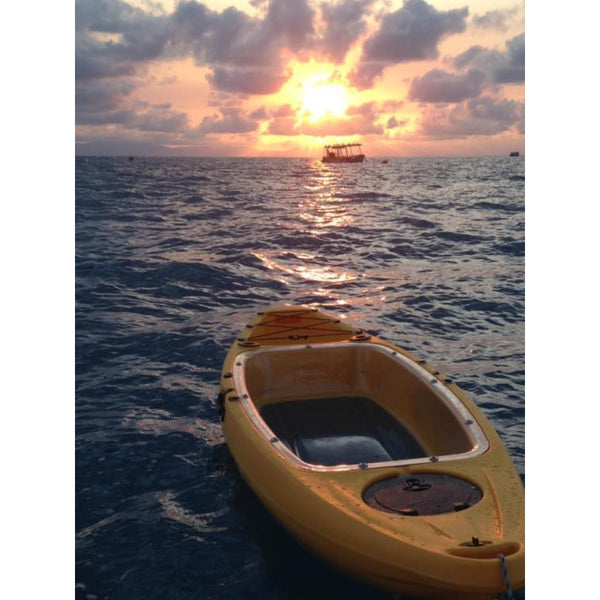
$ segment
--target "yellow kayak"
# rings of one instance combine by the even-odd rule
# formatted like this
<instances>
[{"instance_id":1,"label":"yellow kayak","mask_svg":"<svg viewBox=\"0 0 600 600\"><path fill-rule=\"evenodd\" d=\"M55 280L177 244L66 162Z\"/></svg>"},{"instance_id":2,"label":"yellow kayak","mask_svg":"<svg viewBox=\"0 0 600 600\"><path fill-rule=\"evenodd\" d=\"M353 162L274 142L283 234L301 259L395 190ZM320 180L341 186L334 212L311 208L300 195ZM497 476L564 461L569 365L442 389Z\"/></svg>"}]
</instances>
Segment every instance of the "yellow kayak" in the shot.
<instances>
[{"instance_id":1,"label":"yellow kayak","mask_svg":"<svg viewBox=\"0 0 600 600\"><path fill-rule=\"evenodd\" d=\"M462 390L428 364L396 346L310 307L284 306L258 313L247 325L226 355L220 383L219 407L225 439L244 479L275 518L309 549L347 573L388 591L434 598L484 599L524 587L524 489L519 476L495 429Z\"/></svg>"}]
</instances>

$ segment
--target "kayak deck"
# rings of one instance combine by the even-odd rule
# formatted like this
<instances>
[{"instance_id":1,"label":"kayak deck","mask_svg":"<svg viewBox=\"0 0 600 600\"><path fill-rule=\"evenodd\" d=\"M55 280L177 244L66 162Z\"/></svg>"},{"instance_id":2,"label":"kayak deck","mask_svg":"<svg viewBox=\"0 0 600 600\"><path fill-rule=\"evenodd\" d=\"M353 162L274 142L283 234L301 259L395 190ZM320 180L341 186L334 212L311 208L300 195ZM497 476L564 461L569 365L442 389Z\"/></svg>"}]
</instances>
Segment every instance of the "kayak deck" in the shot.
<instances>
[{"instance_id":1,"label":"kayak deck","mask_svg":"<svg viewBox=\"0 0 600 600\"><path fill-rule=\"evenodd\" d=\"M425 457L427 453L408 430L387 412L370 399L362 397L339 397L331 398L311 399L269 404L262 409L261 415L270 428L281 441L304 462L315 465L333 466L343 464L356 464Z\"/></svg>"}]
</instances>

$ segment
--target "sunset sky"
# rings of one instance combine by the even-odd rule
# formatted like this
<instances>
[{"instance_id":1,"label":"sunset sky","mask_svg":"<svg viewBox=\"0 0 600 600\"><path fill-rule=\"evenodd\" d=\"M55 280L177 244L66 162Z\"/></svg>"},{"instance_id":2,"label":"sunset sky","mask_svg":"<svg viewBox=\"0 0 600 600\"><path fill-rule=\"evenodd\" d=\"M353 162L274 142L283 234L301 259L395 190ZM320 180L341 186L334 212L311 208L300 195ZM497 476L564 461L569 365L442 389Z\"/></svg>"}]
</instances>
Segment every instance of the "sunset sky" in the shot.
<instances>
[{"instance_id":1,"label":"sunset sky","mask_svg":"<svg viewBox=\"0 0 600 600\"><path fill-rule=\"evenodd\" d=\"M153 155L320 156L323 143L361 141L367 156L433 156L506 154L513 150L524 151L525 32L524 0L204 0L75 0L75 64L76 154L81 155Z\"/></svg>"}]
</instances>

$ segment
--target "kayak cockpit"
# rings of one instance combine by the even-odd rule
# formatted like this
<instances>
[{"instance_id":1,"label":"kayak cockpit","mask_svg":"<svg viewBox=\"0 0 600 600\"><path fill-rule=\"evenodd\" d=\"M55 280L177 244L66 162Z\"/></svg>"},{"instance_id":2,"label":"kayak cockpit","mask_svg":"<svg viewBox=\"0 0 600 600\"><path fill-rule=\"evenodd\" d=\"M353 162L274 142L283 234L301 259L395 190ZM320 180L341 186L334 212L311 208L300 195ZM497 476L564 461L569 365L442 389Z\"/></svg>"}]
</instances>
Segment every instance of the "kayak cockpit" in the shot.
<instances>
[{"instance_id":1,"label":"kayak cockpit","mask_svg":"<svg viewBox=\"0 0 600 600\"><path fill-rule=\"evenodd\" d=\"M369 398L355 397L339 397L279 402L266 405L261 411L261 415L274 434L295 454L306 463L327 466L347 464L374 463L425 457L427 453L408 430L388 413Z\"/></svg>"},{"instance_id":2,"label":"kayak cockpit","mask_svg":"<svg viewBox=\"0 0 600 600\"><path fill-rule=\"evenodd\" d=\"M304 467L324 469L358 468L395 464L410 464L470 457L484 452L490 446L486 436L464 404L447 386L414 360L384 345L373 343L335 342L302 346L269 347L252 349L239 355L233 370L234 384L244 409L261 433L289 460Z\"/></svg>"}]
</instances>

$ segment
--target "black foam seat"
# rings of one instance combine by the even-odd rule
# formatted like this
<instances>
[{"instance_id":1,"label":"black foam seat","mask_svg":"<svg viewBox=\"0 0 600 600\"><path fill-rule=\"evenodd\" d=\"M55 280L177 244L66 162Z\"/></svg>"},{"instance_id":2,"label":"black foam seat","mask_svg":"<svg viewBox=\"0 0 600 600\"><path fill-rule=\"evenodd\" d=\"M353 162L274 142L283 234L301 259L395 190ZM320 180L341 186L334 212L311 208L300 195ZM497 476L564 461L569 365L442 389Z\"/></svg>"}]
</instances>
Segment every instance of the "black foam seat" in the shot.
<instances>
[{"instance_id":1,"label":"black foam seat","mask_svg":"<svg viewBox=\"0 0 600 600\"><path fill-rule=\"evenodd\" d=\"M262 417L277 437L304 461L311 464L328 466L389 461L420 457L427 455L411 433L387 412L370 399L361 397L338 397L332 398L288 401L266 405L261 412Z\"/></svg>"}]
</instances>

